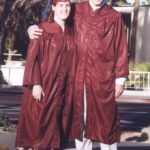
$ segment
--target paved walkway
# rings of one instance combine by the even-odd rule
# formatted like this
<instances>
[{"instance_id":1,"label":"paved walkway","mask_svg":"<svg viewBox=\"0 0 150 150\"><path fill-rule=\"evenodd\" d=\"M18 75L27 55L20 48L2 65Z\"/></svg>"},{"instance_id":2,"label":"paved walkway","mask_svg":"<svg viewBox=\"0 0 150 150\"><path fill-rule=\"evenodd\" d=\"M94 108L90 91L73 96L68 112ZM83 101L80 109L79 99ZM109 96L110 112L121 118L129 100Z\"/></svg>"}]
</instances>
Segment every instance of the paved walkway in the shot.
<instances>
[{"instance_id":1,"label":"paved walkway","mask_svg":"<svg viewBox=\"0 0 150 150\"><path fill-rule=\"evenodd\" d=\"M8 147L8 150L17 150L14 145L15 141L15 134L0 132L0 150L1 150L2 147ZM133 142L122 142L118 144L118 150L150 150L150 144L141 143ZM73 141L72 143L69 144L68 148L64 149L67 150L75 150ZM93 150L100 150L99 145L98 143L93 143Z\"/></svg>"},{"instance_id":2,"label":"paved walkway","mask_svg":"<svg viewBox=\"0 0 150 150\"><path fill-rule=\"evenodd\" d=\"M14 145L15 141L15 134L6 132L2 132L0 129L0 150L1 150L2 147L8 147L9 149L10 150L17 150Z\"/></svg>"}]
</instances>

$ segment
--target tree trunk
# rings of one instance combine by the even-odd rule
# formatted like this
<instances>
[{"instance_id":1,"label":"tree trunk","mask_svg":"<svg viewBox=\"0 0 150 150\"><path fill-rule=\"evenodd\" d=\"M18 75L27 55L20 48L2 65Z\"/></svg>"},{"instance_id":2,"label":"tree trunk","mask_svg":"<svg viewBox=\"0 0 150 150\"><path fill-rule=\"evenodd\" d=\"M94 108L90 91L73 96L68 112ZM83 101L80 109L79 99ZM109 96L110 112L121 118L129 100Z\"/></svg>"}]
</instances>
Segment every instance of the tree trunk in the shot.
<instances>
[{"instance_id":1,"label":"tree trunk","mask_svg":"<svg viewBox=\"0 0 150 150\"><path fill-rule=\"evenodd\" d=\"M129 49L130 57L130 62L129 63L131 68L135 65L135 61L136 51L136 36L138 23L138 19L139 7L139 0L135 0L133 5L134 7L133 16L133 20L131 26L131 40Z\"/></svg>"}]
</instances>

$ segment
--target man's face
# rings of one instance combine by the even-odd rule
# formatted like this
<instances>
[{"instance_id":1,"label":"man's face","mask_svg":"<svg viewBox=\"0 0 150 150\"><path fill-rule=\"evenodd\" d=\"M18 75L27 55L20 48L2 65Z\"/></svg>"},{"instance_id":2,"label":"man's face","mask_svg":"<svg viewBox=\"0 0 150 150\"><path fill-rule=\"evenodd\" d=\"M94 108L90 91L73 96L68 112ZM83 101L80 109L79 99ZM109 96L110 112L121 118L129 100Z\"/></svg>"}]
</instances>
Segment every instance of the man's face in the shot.
<instances>
[{"instance_id":1,"label":"man's face","mask_svg":"<svg viewBox=\"0 0 150 150\"><path fill-rule=\"evenodd\" d=\"M104 0L91 0L92 2L95 6L99 6L103 1Z\"/></svg>"}]
</instances>

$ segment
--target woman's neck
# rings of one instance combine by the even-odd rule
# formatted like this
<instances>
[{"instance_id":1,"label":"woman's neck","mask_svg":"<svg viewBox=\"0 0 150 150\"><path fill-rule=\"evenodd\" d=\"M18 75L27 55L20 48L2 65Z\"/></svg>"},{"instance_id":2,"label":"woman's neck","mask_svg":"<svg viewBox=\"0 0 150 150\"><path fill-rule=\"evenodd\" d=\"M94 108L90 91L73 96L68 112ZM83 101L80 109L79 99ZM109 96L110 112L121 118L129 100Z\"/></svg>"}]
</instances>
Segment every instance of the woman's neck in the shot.
<instances>
[{"instance_id":1,"label":"woman's neck","mask_svg":"<svg viewBox=\"0 0 150 150\"><path fill-rule=\"evenodd\" d=\"M54 16L54 21L58 23L61 27L64 32L65 26L65 21L58 18L59 17Z\"/></svg>"}]
</instances>

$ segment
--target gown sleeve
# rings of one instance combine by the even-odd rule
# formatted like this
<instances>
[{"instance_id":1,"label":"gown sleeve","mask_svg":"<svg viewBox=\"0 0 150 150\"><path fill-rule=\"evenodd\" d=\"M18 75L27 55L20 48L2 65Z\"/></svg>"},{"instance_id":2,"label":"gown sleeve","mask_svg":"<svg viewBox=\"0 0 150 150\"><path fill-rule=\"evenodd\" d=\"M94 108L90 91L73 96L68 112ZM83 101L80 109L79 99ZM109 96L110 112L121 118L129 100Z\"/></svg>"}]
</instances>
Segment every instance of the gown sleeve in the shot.
<instances>
[{"instance_id":1,"label":"gown sleeve","mask_svg":"<svg viewBox=\"0 0 150 150\"><path fill-rule=\"evenodd\" d=\"M115 39L115 74L116 78L125 77L129 76L128 75L128 52L127 43L125 30L123 21L120 13L117 17L115 33L116 34Z\"/></svg>"},{"instance_id":2,"label":"gown sleeve","mask_svg":"<svg viewBox=\"0 0 150 150\"><path fill-rule=\"evenodd\" d=\"M38 57L39 59L40 49L40 39L33 39L35 40L31 40L28 48L28 52L26 62L25 70L24 75L23 86L30 86L37 85L41 85L41 78L40 67L40 63Z\"/></svg>"}]
</instances>

